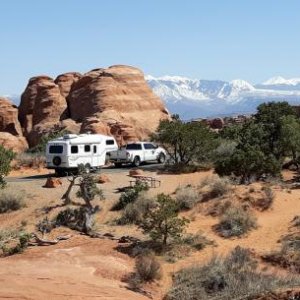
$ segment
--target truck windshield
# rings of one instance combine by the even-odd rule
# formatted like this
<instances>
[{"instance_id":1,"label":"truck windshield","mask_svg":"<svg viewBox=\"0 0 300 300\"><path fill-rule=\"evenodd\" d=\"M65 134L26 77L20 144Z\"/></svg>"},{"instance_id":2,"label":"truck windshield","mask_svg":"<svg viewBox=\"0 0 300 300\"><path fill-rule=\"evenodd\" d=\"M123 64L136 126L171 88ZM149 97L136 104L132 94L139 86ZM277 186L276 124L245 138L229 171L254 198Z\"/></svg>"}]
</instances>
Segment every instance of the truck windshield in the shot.
<instances>
[{"instance_id":1,"label":"truck windshield","mask_svg":"<svg viewBox=\"0 0 300 300\"><path fill-rule=\"evenodd\" d=\"M126 150L142 150L142 145L140 144L132 143L134 144L129 144L126 146Z\"/></svg>"},{"instance_id":2,"label":"truck windshield","mask_svg":"<svg viewBox=\"0 0 300 300\"><path fill-rule=\"evenodd\" d=\"M63 146L61 145L51 145L49 148L49 153L52 154L59 154L63 153Z\"/></svg>"}]
</instances>

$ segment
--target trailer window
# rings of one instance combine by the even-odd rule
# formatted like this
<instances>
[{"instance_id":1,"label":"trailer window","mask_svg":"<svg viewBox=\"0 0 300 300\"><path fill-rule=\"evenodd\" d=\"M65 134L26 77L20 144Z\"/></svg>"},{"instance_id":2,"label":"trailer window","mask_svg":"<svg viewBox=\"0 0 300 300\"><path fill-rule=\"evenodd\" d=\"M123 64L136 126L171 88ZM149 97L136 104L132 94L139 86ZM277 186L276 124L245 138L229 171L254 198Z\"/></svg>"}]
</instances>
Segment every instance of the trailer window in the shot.
<instances>
[{"instance_id":1,"label":"trailer window","mask_svg":"<svg viewBox=\"0 0 300 300\"><path fill-rule=\"evenodd\" d=\"M85 145L84 148L85 153L86 152L90 152L91 150L91 146L89 145Z\"/></svg>"},{"instance_id":2,"label":"trailer window","mask_svg":"<svg viewBox=\"0 0 300 300\"><path fill-rule=\"evenodd\" d=\"M115 144L114 140L110 139L112 140L106 140L106 145L114 145Z\"/></svg>"},{"instance_id":3,"label":"trailer window","mask_svg":"<svg viewBox=\"0 0 300 300\"><path fill-rule=\"evenodd\" d=\"M78 153L78 146L71 146L71 153L74 154Z\"/></svg>"},{"instance_id":4,"label":"trailer window","mask_svg":"<svg viewBox=\"0 0 300 300\"><path fill-rule=\"evenodd\" d=\"M61 145L51 145L49 148L49 153L52 154L59 154L63 153L63 146Z\"/></svg>"},{"instance_id":5,"label":"trailer window","mask_svg":"<svg viewBox=\"0 0 300 300\"><path fill-rule=\"evenodd\" d=\"M97 153L97 146L95 144L93 147L93 152L96 153Z\"/></svg>"},{"instance_id":6,"label":"trailer window","mask_svg":"<svg viewBox=\"0 0 300 300\"><path fill-rule=\"evenodd\" d=\"M142 150L142 145L140 144L134 143L132 144L128 144L126 147L127 150Z\"/></svg>"}]
</instances>

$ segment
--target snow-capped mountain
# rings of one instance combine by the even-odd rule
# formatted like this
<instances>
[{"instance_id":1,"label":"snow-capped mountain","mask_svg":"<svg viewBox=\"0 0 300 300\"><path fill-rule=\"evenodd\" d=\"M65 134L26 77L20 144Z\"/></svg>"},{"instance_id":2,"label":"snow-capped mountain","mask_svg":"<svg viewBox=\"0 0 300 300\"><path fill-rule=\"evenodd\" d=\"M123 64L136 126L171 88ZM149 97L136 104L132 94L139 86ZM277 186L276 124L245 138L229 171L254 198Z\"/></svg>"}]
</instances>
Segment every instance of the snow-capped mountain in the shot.
<instances>
[{"instance_id":1,"label":"snow-capped mountain","mask_svg":"<svg viewBox=\"0 0 300 300\"><path fill-rule=\"evenodd\" d=\"M152 76L146 76L146 80L155 93L165 101L166 105L171 112L180 114L181 118L188 119L198 117L214 116L222 114L247 113L256 111L254 110L260 103L270 101L288 101L292 104L300 104L300 78L290 79L285 79L282 77L274 77L261 84L253 85L246 81L239 79L229 82L218 80L208 80L190 79L185 77L175 76L165 76L156 78Z\"/></svg>"}]
</instances>

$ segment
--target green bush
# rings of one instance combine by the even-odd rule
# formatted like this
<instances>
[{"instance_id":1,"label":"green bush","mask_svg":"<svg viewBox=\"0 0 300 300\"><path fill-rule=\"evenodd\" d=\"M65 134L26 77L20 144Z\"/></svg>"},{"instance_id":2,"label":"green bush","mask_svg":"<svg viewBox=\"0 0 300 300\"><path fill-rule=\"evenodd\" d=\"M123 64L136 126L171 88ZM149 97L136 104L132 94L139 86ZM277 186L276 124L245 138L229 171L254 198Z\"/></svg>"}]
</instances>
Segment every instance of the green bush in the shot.
<instances>
[{"instance_id":1,"label":"green bush","mask_svg":"<svg viewBox=\"0 0 300 300\"><path fill-rule=\"evenodd\" d=\"M171 238L174 240L178 240L182 237L182 233L183 233L188 222L187 218L178 218L178 209L179 211L178 203L168 195L162 194L158 194L156 200L158 205L152 209L149 209L144 215L141 221L138 225L143 231L144 233L149 234L152 240L161 242L163 246L167 246L167 241Z\"/></svg>"},{"instance_id":2,"label":"green bush","mask_svg":"<svg viewBox=\"0 0 300 300\"><path fill-rule=\"evenodd\" d=\"M138 224L142 221L143 217L149 210L154 208L157 204L153 198L149 198L146 194L142 193L138 197L135 201L128 204L126 206L123 211L122 210L121 216L117 221L118 226L119 225L132 224Z\"/></svg>"},{"instance_id":3,"label":"green bush","mask_svg":"<svg viewBox=\"0 0 300 300\"><path fill-rule=\"evenodd\" d=\"M137 200L138 196L143 192L148 190L149 189L148 185L142 183L138 183L133 187L128 189L124 192L121 195L118 202L113 206L112 210L120 210L124 208L130 203L132 203Z\"/></svg>"},{"instance_id":4,"label":"green bush","mask_svg":"<svg viewBox=\"0 0 300 300\"><path fill-rule=\"evenodd\" d=\"M295 287L299 285L300 281L299 277L270 275L260 272L257 267L257 262L251 256L249 251L240 247L236 247L229 255L224 258L213 257L207 264L200 266L195 266L184 269L174 274L173 279L173 285L166 297L169 300L221 300L230 300L251 299L271 291L275 291L279 289Z\"/></svg>"},{"instance_id":5,"label":"green bush","mask_svg":"<svg viewBox=\"0 0 300 300\"><path fill-rule=\"evenodd\" d=\"M21 192L7 191L2 191L0 194L0 213L4 213L18 210L24 207L25 207L24 196L24 194L19 193Z\"/></svg>"},{"instance_id":6,"label":"green bush","mask_svg":"<svg viewBox=\"0 0 300 300\"><path fill-rule=\"evenodd\" d=\"M15 155L11 150L5 149L1 144L0 147L0 189L2 189L6 186L6 182L4 178L4 177L8 175L11 169L11 161L14 159Z\"/></svg>"},{"instance_id":7,"label":"green bush","mask_svg":"<svg viewBox=\"0 0 300 300\"><path fill-rule=\"evenodd\" d=\"M227 238L235 236L240 236L246 233L252 229L256 228L256 219L249 211L245 211L242 207L238 206L230 206L221 217L220 222L216 227L218 233L222 236Z\"/></svg>"}]
</instances>

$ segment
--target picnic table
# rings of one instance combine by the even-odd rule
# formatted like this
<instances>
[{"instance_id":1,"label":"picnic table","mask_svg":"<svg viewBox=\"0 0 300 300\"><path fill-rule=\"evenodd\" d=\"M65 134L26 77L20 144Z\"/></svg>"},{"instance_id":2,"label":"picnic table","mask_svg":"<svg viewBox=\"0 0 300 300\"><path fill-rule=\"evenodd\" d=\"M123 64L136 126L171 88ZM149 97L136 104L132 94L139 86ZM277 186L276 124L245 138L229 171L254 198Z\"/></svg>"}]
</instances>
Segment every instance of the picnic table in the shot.
<instances>
[{"instance_id":1,"label":"picnic table","mask_svg":"<svg viewBox=\"0 0 300 300\"><path fill-rule=\"evenodd\" d=\"M161 183L161 181L157 178L151 176L137 175L131 175L130 177L134 178L135 179L130 181L130 186L133 187L135 185L140 183L144 183L148 185L149 187L154 188L160 187Z\"/></svg>"}]
</instances>

